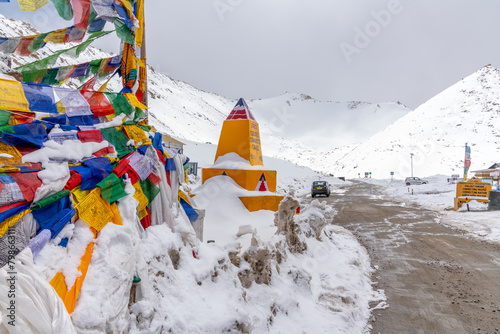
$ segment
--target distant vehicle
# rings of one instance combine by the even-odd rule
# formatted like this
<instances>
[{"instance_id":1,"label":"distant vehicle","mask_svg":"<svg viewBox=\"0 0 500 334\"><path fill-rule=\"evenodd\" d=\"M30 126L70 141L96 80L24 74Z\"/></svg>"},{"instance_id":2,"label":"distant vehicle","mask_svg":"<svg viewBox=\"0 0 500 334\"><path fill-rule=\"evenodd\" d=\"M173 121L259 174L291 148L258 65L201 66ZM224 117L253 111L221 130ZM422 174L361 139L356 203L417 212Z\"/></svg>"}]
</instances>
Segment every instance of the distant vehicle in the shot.
<instances>
[{"instance_id":1,"label":"distant vehicle","mask_svg":"<svg viewBox=\"0 0 500 334\"><path fill-rule=\"evenodd\" d=\"M405 183L407 186L412 185L417 185L426 184L429 182L421 179L417 177L408 177L405 179Z\"/></svg>"},{"instance_id":2,"label":"distant vehicle","mask_svg":"<svg viewBox=\"0 0 500 334\"><path fill-rule=\"evenodd\" d=\"M326 195L326 197L329 197L330 195L330 185L325 181L314 181L312 185L311 191L311 195L313 198L317 195Z\"/></svg>"}]
</instances>

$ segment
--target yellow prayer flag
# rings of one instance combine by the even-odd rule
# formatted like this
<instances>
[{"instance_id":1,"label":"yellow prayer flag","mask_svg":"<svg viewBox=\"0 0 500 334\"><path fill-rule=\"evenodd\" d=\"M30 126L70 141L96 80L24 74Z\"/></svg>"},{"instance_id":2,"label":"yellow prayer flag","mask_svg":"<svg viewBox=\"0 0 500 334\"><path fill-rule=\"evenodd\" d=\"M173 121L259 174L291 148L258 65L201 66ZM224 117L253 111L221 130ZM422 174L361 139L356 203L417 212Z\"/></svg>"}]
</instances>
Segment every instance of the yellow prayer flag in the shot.
<instances>
[{"instance_id":1,"label":"yellow prayer flag","mask_svg":"<svg viewBox=\"0 0 500 334\"><path fill-rule=\"evenodd\" d=\"M76 207L80 218L86 222L92 227L99 231L109 222L113 221L113 214L110 206L100 195L100 188L96 188L89 193Z\"/></svg>"},{"instance_id":2,"label":"yellow prayer flag","mask_svg":"<svg viewBox=\"0 0 500 334\"><path fill-rule=\"evenodd\" d=\"M125 93L124 95L126 96L132 106L137 107L143 109L148 109L148 107L141 103L134 94L130 93Z\"/></svg>"},{"instance_id":3,"label":"yellow prayer flag","mask_svg":"<svg viewBox=\"0 0 500 334\"><path fill-rule=\"evenodd\" d=\"M139 220L141 220L148 215L148 213L146 209L143 210L139 212L138 213Z\"/></svg>"},{"instance_id":4,"label":"yellow prayer flag","mask_svg":"<svg viewBox=\"0 0 500 334\"><path fill-rule=\"evenodd\" d=\"M73 196L73 198L76 203L77 204L81 202L89 195L90 191L91 190L81 190L81 185L78 185L78 186L71 190L71 192Z\"/></svg>"},{"instance_id":5,"label":"yellow prayer flag","mask_svg":"<svg viewBox=\"0 0 500 334\"><path fill-rule=\"evenodd\" d=\"M18 0L19 6L22 12L23 11L35 11L49 3L48 2L48 0Z\"/></svg>"},{"instance_id":6,"label":"yellow prayer flag","mask_svg":"<svg viewBox=\"0 0 500 334\"><path fill-rule=\"evenodd\" d=\"M9 166L22 164L22 156L20 152L13 146L4 143L0 141L0 152L6 154L13 156L9 158L5 157L0 157L0 165L11 165Z\"/></svg>"},{"instance_id":7,"label":"yellow prayer flag","mask_svg":"<svg viewBox=\"0 0 500 334\"><path fill-rule=\"evenodd\" d=\"M26 215L32 211L28 209L4 220L0 225L0 238L4 236L5 233L21 219Z\"/></svg>"},{"instance_id":8,"label":"yellow prayer flag","mask_svg":"<svg viewBox=\"0 0 500 334\"><path fill-rule=\"evenodd\" d=\"M146 135L143 129L141 128L136 125L123 125L123 128L128 138L134 140L135 146L148 145L152 145L152 141Z\"/></svg>"},{"instance_id":9,"label":"yellow prayer flag","mask_svg":"<svg viewBox=\"0 0 500 334\"><path fill-rule=\"evenodd\" d=\"M181 190L179 188L178 195L178 200L182 199L186 201L191 207L192 205L190 201L190 198Z\"/></svg>"},{"instance_id":10,"label":"yellow prayer flag","mask_svg":"<svg viewBox=\"0 0 500 334\"><path fill-rule=\"evenodd\" d=\"M30 112L29 108L29 104L24 94L24 91L21 83L17 81L9 80L0 78L0 109L16 111Z\"/></svg>"},{"instance_id":11,"label":"yellow prayer flag","mask_svg":"<svg viewBox=\"0 0 500 334\"><path fill-rule=\"evenodd\" d=\"M45 42L49 42L56 43L61 44L59 43L64 43L64 39L66 35L67 29L62 29L51 32L47 35L44 39Z\"/></svg>"},{"instance_id":12,"label":"yellow prayer flag","mask_svg":"<svg viewBox=\"0 0 500 334\"><path fill-rule=\"evenodd\" d=\"M134 193L134 198L139 202L139 206L137 211L140 213L143 211L145 211L146 208L149 203L148 199L144 193L143 192L139 182L137 182L134 184L133 185L136 190L135 195Z\"/></svg>"},{"instance_id":13,"label":"yellow prayer flag","mask_svg":"<svg viewBox=\"0 0 500 334\"><path fill-rule=\"evenodd\" d=\"M111 204L111 210L113 214L113 223L117 225L123 225L121 218L116 202L115 202Z\"/></svg>"},{"instance_id":14,"label":"yellow prayer flag","mask_svg":"<svg viewBox=\"0 0 500 334\"><path fill-rule=\"evenodd\" d=\"M144 30L144 0L138 0L137 5L137 12L136 16L139 21L139 27L138 27L135 35L136 37L136 44L139 48L140 47L142 46Z\"/></svg>"}]
</instances>

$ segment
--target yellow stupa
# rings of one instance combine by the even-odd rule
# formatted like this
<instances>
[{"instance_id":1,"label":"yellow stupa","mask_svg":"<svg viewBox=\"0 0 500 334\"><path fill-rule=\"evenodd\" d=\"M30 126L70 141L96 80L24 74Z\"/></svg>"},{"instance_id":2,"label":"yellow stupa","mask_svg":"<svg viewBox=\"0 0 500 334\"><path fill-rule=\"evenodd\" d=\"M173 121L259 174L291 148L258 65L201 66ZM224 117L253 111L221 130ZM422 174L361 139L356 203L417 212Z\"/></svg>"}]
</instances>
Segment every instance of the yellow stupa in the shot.
<instances>
[{"instance_id":1,"label":"yellow stupa","mask_svg":"<svg viewBox=\"0 0 500 334\"><path fill-rule=\"evenodd\" d=\"M235 153L244 159L248 161L251 166L264 166L263 162L259 129L259 126L246 103L243 99L239 99L236 105L223 124L214 162L229 153ZM211 168L204 168L202 171L202 183L215 176L225 175L232 178L238 185L247 190L251 191L266 192L266 194L246 197L240 197L240 199L249 211L267 210L278 211L279 202L283 199L283 196L278 194L269 194L269 192L276 192L277 178L277 172L272 170L256 169L223 169L215 167Z\"/></svg>"}]
</instances>

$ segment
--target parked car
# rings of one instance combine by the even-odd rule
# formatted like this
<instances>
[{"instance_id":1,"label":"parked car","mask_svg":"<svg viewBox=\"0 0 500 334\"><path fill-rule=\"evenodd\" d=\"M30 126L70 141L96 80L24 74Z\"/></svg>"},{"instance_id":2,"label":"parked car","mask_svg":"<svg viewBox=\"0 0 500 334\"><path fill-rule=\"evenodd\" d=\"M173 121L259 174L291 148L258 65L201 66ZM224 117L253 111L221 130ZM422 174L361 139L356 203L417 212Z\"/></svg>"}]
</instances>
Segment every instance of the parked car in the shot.
<instances>
[{"instance_id":1,"label":"parked car","mask_svg":"<svg viewBox=\"0 0 500 334\"><path fill-rule=\"evenodd\" d=\"M326 195L326 197L329 197L330 195L330 185L325 181L314 181L312 185L311 191L311 195L313 198L317 195Z\"/></svg>"},{"instance_id":2,"label":"parked car","mask_svg":"<svg viewBox=\"0 0 500 334\"><path fill-rule=\"evenodd\" d=\"M428 182L428 181L421 179L417 177L408 177L405 179L405 183L407 186L412 185L416 185L427 184Z\"/></svg>"}]
</instances>

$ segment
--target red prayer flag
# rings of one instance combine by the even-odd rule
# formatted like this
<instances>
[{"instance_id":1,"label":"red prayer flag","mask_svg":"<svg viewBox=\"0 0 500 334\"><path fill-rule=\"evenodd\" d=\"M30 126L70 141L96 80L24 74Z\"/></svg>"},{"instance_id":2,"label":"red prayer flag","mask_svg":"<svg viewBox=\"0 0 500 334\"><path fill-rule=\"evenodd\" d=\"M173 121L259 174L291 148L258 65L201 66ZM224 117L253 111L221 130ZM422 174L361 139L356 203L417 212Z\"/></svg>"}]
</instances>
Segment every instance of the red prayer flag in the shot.
<instances>
[{"instance_id":1,"label":"red prayer flag","mask_svg":"<svg viewBox=\"0 0 500 334\"><path fill-rule=\"evenodd\" d=\"M103 138L101 133L100 130L92 130L88 131L81 131L77 132L79 140L83 143L90 142L95 142L99 143L103 141Z\"/></svg>"},{"instance_id":2,"label":"red prayer flag","mask_svg":"<svg viewBox=\"0 0 500 334\"><path fill-rule=\"evenodd\" d=\"M20 41L15 50L15 53L21 56L27 56L31 55L32 52L28 48L31 43L32 43L35 36L29 36L27 37L23 37Z\"/></svg>"},{"instance_id":3,"label":"red prayer flag","mask_svg":"<svg viewBox=\"0 0 500 334\"><path fill-rule=\"evenodd\" d=\"M15 203L0 207L0 213L2 213L11 209L22 206L28 204L28 202L26 201L21 202Z\"/></svg>"},{"instance_id":4,"label":"red prayer flag","mask_svg":"<svg viewBox=\"0 0 500 334\"><path fill-rule=\"evenodd\" d=\"M82 29L83 30L87 30L89 18L90 10L90 0L72 0L71 3L73 9L74 25L78 28Z\"/></svg>"},{"instance_id":5,"label":"red prayer flag","mask_svg":"<svg viewBox=\"0 0 500 334\"><path fill-rule=\"evenodd\" d=\"M155 186L159 184L161 181L160 177L153 173L151 173L148 177L148 178Z\"/></svg>"},{"instance_id":6,"label":"red prayer flag","mask_svg":"<svg viewBox=\"0 0 500 334\"><path fill-rule=\"evenodd\" d=\"M38 188L42 185L42 181L37 177L38 172L28 173L23 173L18 172L14 173L9 173L10 176L12 176L20 188L24 197L25 197L26 201L31 202L33 201L36 190Z\"/></svg>"},{"instance_id":7,"label":"red prayer flag","mask_svg":"<svg viewBox=\"0 0 500 334\"><path fill-rule=\"evenodd\" d=\"M70 178L64 188L64 189L71 190L73 189L80 184L81 184L82 180L82 179L81 175L77 172L73 170L70 170Z\"/></svg>"},{"instance_id":8,"label":"red prayer flag","mask_svg":"<svg viewBox=\"0 0 500 334\"><path fill-rule=\"evenodd\" d=\"M147 213L147 214L141 221L141 225L142 225L144 229L146 229L151 226L151 216L150 209L146 207Z\"/></svg>"},{"instance_id":9,"label":"red prayer flag","mask_svg":"<svg viewBox=\"0 0 500 334\"><path fill-rule=\"evenodd\" d=\"M95 91L90 91L80 90L82 96L86 99L89 104L92 111L95 117L99 117L114 114L115 110L106 96L103 92Z\"/></svg>"}]
</instances>

